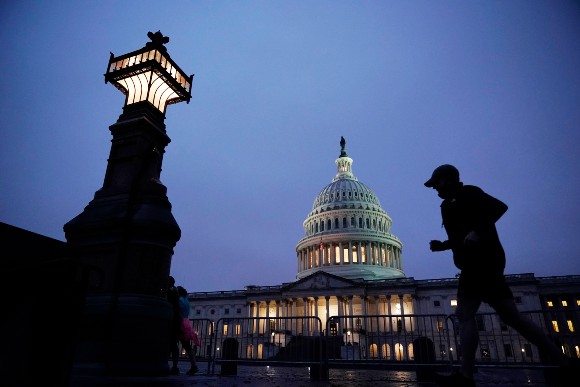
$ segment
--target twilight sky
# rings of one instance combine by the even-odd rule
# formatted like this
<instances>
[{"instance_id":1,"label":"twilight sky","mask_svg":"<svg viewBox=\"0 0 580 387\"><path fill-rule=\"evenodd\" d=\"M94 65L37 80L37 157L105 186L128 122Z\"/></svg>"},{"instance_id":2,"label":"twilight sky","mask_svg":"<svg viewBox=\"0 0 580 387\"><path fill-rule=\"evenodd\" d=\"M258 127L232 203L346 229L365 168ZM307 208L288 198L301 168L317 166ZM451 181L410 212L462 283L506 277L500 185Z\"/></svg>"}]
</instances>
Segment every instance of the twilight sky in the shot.
<instances>
[{"instance_id":1,"label":"twilight sky","mask_svg":"<svg viewBox=\"0 0 580 387\"><path fill-rule=\"evenodd\" d=\"M169 37L168 52L187 74L194 74L191 103L168 106L166 123L171 142L167 147L161 176L183 235L176 247L171 271L177 282L191 291L234 290L249 285L274 285L295 280L297 265L295 246L303 236L302 225L319 191L335 177L340 136L344 136L355 176L373 190L393 221L392 232L403 241L403 269L408 277L419 279L447 278L456 275L450 252L430 253L427 241L444 238L436 192L422 186L437 165L450 162L458 167L465 184L476 184L511 208L497 224L508 259L506 273L534 273L538 276L580 274L580 3L572 1L133 1L75 1L5 1L0 4L3 70L0 74L0 148L0 221L64 241L63 225L81 212L102 185L112 138L108 129L123 111L124 95L103 80L110 52L119 55L141 48L148 40L146 32L159 30Z\"/></svg>"}]
</instances>

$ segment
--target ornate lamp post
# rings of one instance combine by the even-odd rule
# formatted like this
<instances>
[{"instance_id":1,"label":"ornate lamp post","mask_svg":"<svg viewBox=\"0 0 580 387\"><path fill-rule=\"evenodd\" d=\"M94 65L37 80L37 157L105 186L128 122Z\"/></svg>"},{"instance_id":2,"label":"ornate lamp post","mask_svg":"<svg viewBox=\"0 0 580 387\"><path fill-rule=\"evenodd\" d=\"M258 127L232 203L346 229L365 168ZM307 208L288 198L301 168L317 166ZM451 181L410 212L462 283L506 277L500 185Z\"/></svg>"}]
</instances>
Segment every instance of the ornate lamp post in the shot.
<instances>
[{"instance_id":1,"label":"ornate lamp post","mask_svg":"<svg viewBox=\"0 0 580 387\"><path fill-rule=\"evenodd\" d=\"M170 140L166 133L164 119L167 105L190 100L192 76L187 76L170 57L164 45L170 39L159 33L149 32L150 41L142 49L116 57L111 54L104 82L111 83L127 96L120 118L110 128L113 138L104 182L84 211L64 226L67 242L79 261L94 268L80 329L72 372L85 373L132 375L168 375L168 342L172 311L165 299L173 249L180 237L180 229L171 212L171 205L166 195L167 190L160 180L163 153Z\"/></svg>"}]
</instances>

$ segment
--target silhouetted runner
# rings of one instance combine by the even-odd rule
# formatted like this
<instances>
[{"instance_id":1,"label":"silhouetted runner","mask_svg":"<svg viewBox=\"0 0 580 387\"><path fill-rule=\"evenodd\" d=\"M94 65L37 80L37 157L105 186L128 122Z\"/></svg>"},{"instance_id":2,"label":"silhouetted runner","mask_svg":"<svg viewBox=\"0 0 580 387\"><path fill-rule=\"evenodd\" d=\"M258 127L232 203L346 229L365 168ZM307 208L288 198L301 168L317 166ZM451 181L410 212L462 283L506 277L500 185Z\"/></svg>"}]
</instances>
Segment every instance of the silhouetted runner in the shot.
<instances>
[{"instance_id":1,"label":"silhouetted runner","mask_svg":"<svg viewBox=\"0 0 580 387\"><path fill-rule=\"evenodd\" d=\"M478 187L464 184L460 181L459 172L453 165L445 164L434 169L431 177L424 185L436 190L442 200L441 209L443 224L449 239L445 241L434 240L430 241L430 249L434 252L452 249L454 265L460 270L458 285L456 315L458 320L460 340L462 351L461 371L450 375L437 375L436 380L441 386L476 386L473 377L476 351L479 339L475 316L482 302L489 304L498 314L504 322L513 328L529 341L537 346L544 359L549 359L559 365L565 365L568 361L552 340L536 325L520 313L515 304L512 293L505 280L504 273L506 260L504 250L500 242L495 224L508 209L507 205L486 193Z\"/></svg>"}]
</instances>

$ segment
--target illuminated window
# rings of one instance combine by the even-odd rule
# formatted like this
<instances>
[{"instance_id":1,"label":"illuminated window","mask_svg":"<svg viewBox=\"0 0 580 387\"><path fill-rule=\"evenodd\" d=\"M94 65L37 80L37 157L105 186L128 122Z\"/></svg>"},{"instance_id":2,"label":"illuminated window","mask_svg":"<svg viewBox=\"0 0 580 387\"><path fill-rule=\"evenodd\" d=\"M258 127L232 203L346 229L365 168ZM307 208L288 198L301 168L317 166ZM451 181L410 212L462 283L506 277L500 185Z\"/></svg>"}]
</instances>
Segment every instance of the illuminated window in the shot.
<instances>
[{"instance_id":1,"label":"illuminated window","mask_svg":"<svg viewBox=\"0 0 580 387\"><path fill-rule=\"evenodd\" d=\"M235 330L236 334L236 335L240 335L241 333L241 326L240 324L236 324Z\"/></svg>"},{"instance_id":2,"label":"illuminated window","mask_svg":"<svg viewBox=\"0 0 580 387\"><path fill-rule=\"evenodd\" d=\"M444 331L443 330L444 328L443 321L439 320L437 320L436 324L436 328L438 332Z\"/></svg>"},{"instance_id":3,"label":"illuminated window","mask_svg":"<svg viewBox=\"0 0 580 387\"><path fill-rule=\"evenodd\" d=\"M381 349L382 355L384 359L389 359L391 355L390 346L389 344L383 344L381 347Z\"/></svg>"},{"instance_id":4,"label":"illuminated window","mask_svg":"<svg viewBox=\"0 0 580 387\"><path fill-rule=\"evenodd\" d=\"M330 330L331 336L336 336L337 334L337 323L335 322L331 322L330 325Z\"/></svg>"},{"instance_id":5,"label":"illuminated window","mask_svg":"<svg viewBox=\"0 0 580 387\"><path fill-rule=\"evenodd\" d=\"M579 305L580 307L580 300L578 300L576 302L578 307Z\"/></svg>"},{"instance_id":6,"label":"illuminated window","mask_svg":"<svg viewBox=\"0 0 580 387\"><path fill-rule=\"evenodd\" d=\"M484 359L488 359L490 358L489 345L487 344L481 343L480 346L480 353L482 358Z\"/></svg>"},{"instance_id":7,"label":"illuminated window","mask_svg":"<svg viewBox=\"0 0 580 387\"><path fill-rule=\"evenodd\" d=\"M456 307L457 305L457 301L456 299L452 299L450 302L450 304L452 307Z\"/></svg>"},{"instance_id":8,"label":"illuminated window","mask_svg":"<svg viewBox=\"0 0 580 387\"><path fill-rule=\"evenodd\" d=\"M555 332L559 332L558 322L556 321L552 321L552 325Z\"/></svg>"},{"instance_id":9,"label":"illuminated window","mask_svg":"<svg viewBox=\"0 0 580 387\"><path fill-rule=\"evenodd\" d=\"M562 302L561 302L563 307L567 307L568 305L566 300L562 300Z\"/></svg>"},{"instance_id":10,"label":"illuminated window","mask_svg":"<svg viewBox=\"0 0 580 387\"><path fill-rule=\"evenodd\" d=\"M568 328L570 332L574 332L574 328L573 323L571 320L567 320L567 322Z\"/></svg>"},{"instance_id":11,"label":"illuminated window","mask_svg":"<svg viewBox=\"0 0 580 387\"><path fill-rule=\"evenodd\" d=\"M224 324L223 329L223 335L227 335L228 333L228 325L226 324Z\"/></svg>"},{"instance_id":12,"label":"illuminated window","mask_svg":"<svg viewBox=\"0 0 580 387\"><path fill-rule=\"evenodd\" d=\"M547 306L549 307L553 307L553 302L551 301L547 301Z\"/></svg>"},{"instance_id":13,"label":"illuminated window","mask_svg":"<svg viewBox=\"0 0 580 387\"><path fill-rule=\"evenodd\" d=\"M378 349L377 344L373 344L375 343L371 344L369 349L370 355L370 357L374 359L378 358Z\"/></svg>"}]
</instances>

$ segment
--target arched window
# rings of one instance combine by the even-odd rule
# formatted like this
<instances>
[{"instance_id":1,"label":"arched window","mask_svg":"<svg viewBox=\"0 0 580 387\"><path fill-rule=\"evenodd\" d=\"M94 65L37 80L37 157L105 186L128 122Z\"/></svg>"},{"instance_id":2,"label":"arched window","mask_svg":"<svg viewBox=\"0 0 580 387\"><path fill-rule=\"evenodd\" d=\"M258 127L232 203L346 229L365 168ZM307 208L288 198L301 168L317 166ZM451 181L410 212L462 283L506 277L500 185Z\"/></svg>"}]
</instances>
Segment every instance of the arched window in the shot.
<instances>
[{"instance_id":1,"label":"arched window","mask_svg":"<svg viewBox=\"0 0 580 387\"><path fill-rule=\"evenodd\" d=\"M339 228L339 219L337 218L335 218L335 224L334 228L337 229Z\"/></svg>"},{"instance_id":2,"label":"arched window","mask_svg":"<svg viewBox=\"0 0 580 387\"><path fill-rule=\"evenodd\" d=\"M320 223L320 231L324 231L324 227L325 225L323 220L321 220Z\"/></svg>"},{"instance_id":3,"label":"arched window","mask_svg":"<svg viewBox=\"0 0 580 387\"><path fill-rule=\"evenodd\" d=\"M331 227L332 223L330 219L328 219L327 222L327 229L330 230L331 230Z\"/></svg>"},{"instance_id":4,"label":"arched window","mask_svg":"<svg viewBox=\"0 0 580 387\"><path fill-rule=\"evenodd\" d=\"M363 219L361 218L359 218L358 225L359 228L363 228Z\"/></svg>"},{"instance_id":5,"label":"arched window","mask_svg":"<svg viewBox=\"0 0 580 387\"><path fill-rule=\"evenodd\" d=\"M388 344L383 344L381 348L381 350L383 358L384 359L388 360L391 356L390 345Z\"/></svg>"},{"instance_id":6,"label":"arched window","mask_svg":"<svg viewBox=\"0 0 580 387\"><path fill-rule=\"evenodd\" d=\"M355 228L354 227L356 226L355 222L355 218L353 217L351 217L351 227Z\"/></svg>"},{"instance_id":7,"label":"arched window","mask_svg":"<svg viewBox=\"0 0 580 387\"><path fill-rule=\"evenodd\" d=\"M402 344L398 343L396 344L395 345L395 357L397 361L401 361L404 360L404 347Z\"/></svg>"},{"instance_id":8,"label":"arched window","mask_svg":"<svg viewBox=\"0 0 580 387\"><path fill-rule=\"evenodd\" d=\"M316 223L315 226L315 232L316 234L319 230L318 223Z\"/></svg>"},{"instance_id":9,"label":"arched window","mask_svg":"<svg viewBox=\"0 0 580 387\"><path fill-rule=\"evenodd\" d=\"M343 225L343 228L347 228L347 218L343 218L343 223L342 221Z\"/></svg>"},{"instance_id":10,"label":"arched window","mask_svg":"<svg viewBox=\"0 0 580 387\"><path fill-rule=\"evenodd\" d=\"M370 229L370 220L368 217L366 220L366 228Z\"/></svg>"}]
</instances>

